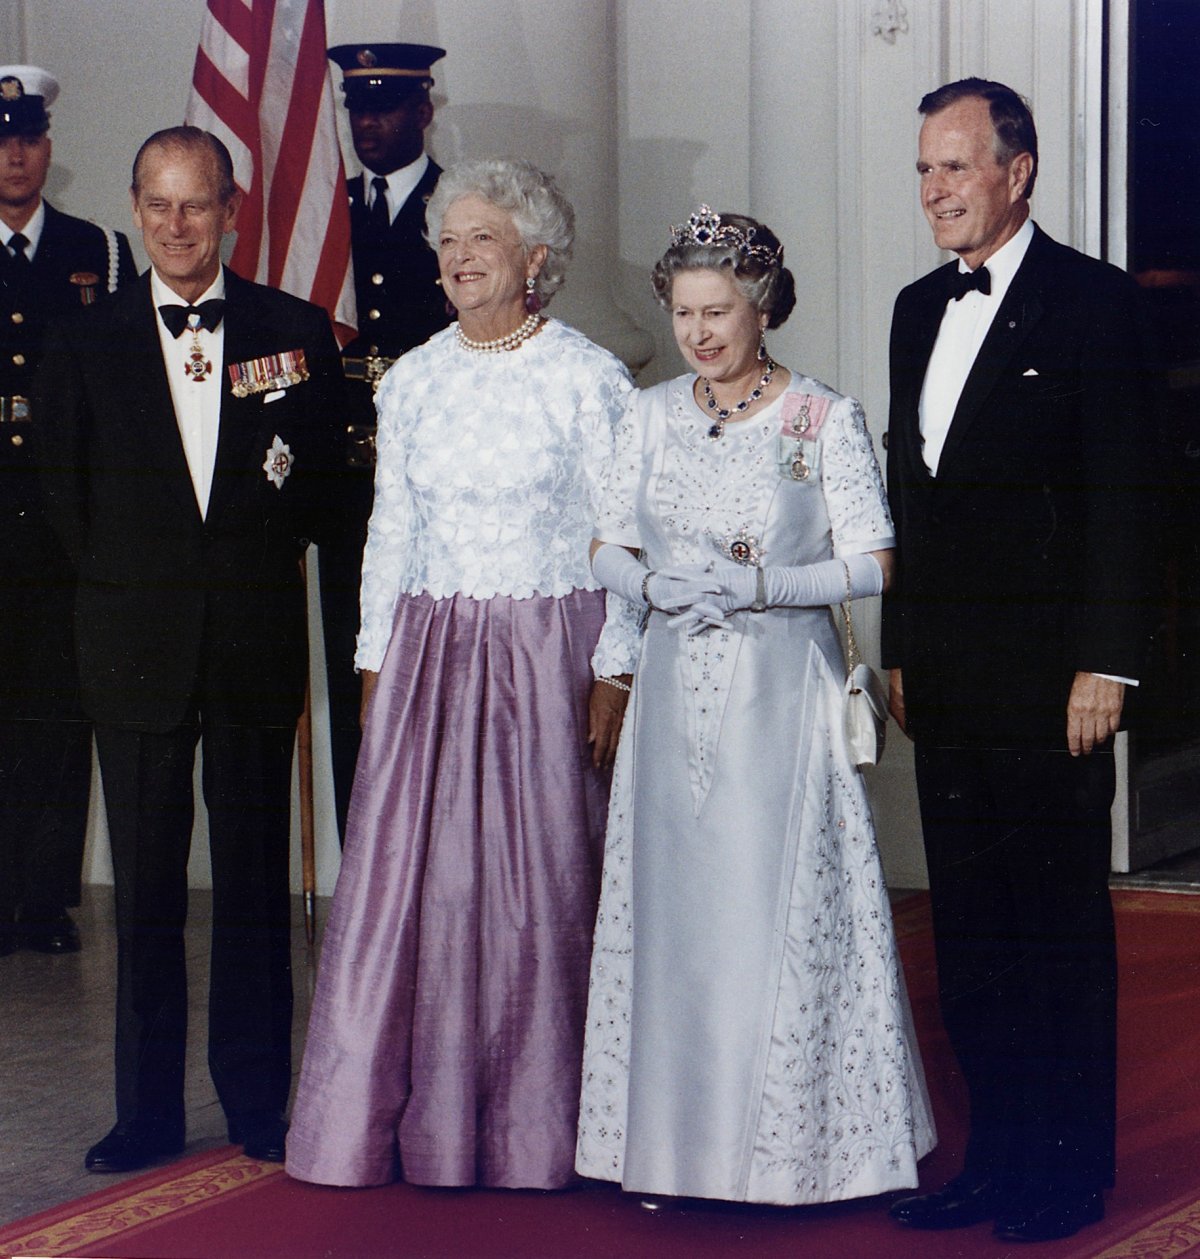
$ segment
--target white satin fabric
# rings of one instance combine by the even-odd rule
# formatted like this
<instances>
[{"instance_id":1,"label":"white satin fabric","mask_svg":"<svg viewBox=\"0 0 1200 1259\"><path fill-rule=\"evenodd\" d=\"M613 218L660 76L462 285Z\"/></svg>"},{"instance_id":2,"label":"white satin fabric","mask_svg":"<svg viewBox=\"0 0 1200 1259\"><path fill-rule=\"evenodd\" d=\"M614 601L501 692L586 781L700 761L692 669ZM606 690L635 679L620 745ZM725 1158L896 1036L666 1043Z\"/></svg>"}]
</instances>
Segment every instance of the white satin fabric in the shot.
<instances>
[{"instance_id":1,"label":"white satin fabric","mask_svg":"<svg viewBox=\"0 0 1200 1259\"><path fill-rule=\"evenodd\" d=\"M916 1185L916 1162L935 1142L864 784L845 752L841 712L842 654L829 608L736 613L724 626L687 638L651 615L613 779L600 910L594 943L577 1165L583 1175L619 1181L632 1191L785 1204L830 1201ZM644 547L651 567L715 557L718 540L742 533L763 551L763 564L801 564L891 546L893 532L861 408L810 378L793 378L788 390L830 398L829 412L805 456L814 473L805 483L780 474L780 402L710 441L687 375L640 394L618 433L616 461L597 530L603 540Z\"/></svg>"}]
</instances>

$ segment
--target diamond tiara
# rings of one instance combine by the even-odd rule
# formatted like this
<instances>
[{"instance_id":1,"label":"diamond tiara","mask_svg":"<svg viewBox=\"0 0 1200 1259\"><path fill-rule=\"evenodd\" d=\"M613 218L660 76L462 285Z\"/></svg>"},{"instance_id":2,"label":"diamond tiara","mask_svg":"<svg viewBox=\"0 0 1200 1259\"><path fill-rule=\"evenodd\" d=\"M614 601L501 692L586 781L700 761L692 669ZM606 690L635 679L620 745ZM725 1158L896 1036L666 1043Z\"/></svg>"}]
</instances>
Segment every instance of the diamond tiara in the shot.
<instances>
[{"instance_id":1,"label":"diamond tiara","mask_svg":"<svg viewBox=\"0 0 1200 1259\"><path fill-rule=\"evenodd\" d=\"M756 229L744 230L732 224L723 224L720 215L711 210L707 204L701 204L697 211L690 215L686 223L671 227L671 245L676 246L692 245L707 246L728 246L736 249L744 256L749 257L768 265L781 264L783 257L783 247L773 248L764 244L752 244Z\"/></svg>"}]
</instances>

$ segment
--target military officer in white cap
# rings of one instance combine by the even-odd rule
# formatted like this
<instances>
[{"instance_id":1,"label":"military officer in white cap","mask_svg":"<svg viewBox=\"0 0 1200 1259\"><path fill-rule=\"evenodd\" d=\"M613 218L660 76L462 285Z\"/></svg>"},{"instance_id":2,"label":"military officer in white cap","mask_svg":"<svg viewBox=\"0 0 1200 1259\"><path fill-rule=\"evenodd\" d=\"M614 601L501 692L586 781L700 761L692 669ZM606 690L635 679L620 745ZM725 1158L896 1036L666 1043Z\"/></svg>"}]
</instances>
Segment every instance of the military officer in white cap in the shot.
<instances>
[{"instance_id":1,"label":"military officer in white cap","mask_svg":"<svg viewBox=\"0 0 1200 1259\"><path fill-rule=\"evenodd\" d=\"M22 947L48 953L67 953L79 949L79 934L67 908L79 904L81 867L91 779L91 728L79 708L72 628L74 579L68 561L44 516L37 478L40 418L29 399L46 322L80 305L95 302L135 274L128 240L119 234L55 210L42 196L51 158L48 109L59 93L59 84L49 72L29 65L0 66L0 956Z\"/></svg>"}]
</instances>

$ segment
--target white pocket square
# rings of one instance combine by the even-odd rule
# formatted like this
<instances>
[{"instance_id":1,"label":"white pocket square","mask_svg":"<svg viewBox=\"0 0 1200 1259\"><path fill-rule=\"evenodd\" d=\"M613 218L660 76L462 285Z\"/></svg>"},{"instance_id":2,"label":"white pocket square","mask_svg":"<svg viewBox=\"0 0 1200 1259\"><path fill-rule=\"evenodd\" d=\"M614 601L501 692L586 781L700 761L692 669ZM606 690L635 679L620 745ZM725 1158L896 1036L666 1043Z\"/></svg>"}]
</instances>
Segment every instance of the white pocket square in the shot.
<instances>
[{"instance_id":1,"label":"white pocket square","mask_svg":"<svg viewBox=\"0 0 1200 1259\"><path fill-rule=\"evenodd\" d=\"M1030 368L1023 373L1023 377L1035 377L1039 375L1036 369Z\"/></svg>"},{"instance_id":2,"label":"white pocket square","mask_svg":"<svg viewBox=\"0 0 1200 1259\"><path fill-rule=\"evenodd\" d=\"M285 396L285 390L280 389L271 392L265 395L262 403L267 404Z\"/></svg>"}]
</instances>

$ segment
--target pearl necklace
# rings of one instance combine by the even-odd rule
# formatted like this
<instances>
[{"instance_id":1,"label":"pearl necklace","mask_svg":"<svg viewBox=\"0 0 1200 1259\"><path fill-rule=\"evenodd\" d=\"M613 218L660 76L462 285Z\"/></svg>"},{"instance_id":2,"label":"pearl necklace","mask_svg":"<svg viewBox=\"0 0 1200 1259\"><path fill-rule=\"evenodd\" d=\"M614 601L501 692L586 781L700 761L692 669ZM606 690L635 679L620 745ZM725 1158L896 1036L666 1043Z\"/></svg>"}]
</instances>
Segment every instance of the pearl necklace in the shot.
<instances>
[{"instance_id":1,"label":"pearl necklace","mask_svg":"<svg viewBox=\"0 0 1200 1259\"><path fill-rule=\"evenodd\" d=\"M768 355L764 374L748 397L729 408L719 408L708 377L700 377L707 408L716 412L716 419L709 429L707 434L710 439L717 440L723 435L725 423L734 412L743 412L754 402L760 399L771 380L777 365Z\"/></svg>"},{"instance_id":2,"label":"pearl necklace","mask_svg":"<svg viewBox=\"0 0 1200 1259\"><path fill-rule=\"evenodd\" d=\"M487 341L474 341L467 337L463 332L460 324L456 323L454 327L457 343L464 349L473 353L499 353L515 349L532 336L543 321L543 317L537 313L530 313L517 329L503 337Z\"/></svg>"}]
</instances>

